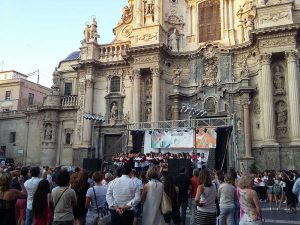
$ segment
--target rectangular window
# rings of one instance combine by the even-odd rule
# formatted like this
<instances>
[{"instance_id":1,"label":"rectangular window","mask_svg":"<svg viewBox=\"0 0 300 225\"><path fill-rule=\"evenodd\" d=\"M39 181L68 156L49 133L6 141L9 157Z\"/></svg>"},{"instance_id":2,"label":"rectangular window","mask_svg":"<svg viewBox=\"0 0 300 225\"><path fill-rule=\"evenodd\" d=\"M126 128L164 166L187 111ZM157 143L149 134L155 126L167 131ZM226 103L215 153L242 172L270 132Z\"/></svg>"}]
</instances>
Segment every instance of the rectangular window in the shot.
<instances>
[{"instance_id":1,"label":"rectangular window","mask_svg":"<svg viewBox=\"0 0 300 225\"><path fill-rule=\"evenodd\" d=\"M71 134L69 133L66 134L66 139L65 143L69 145L70 143L71 145Z\"/></svg>"},{"instance_id":2,"label":"rectangular window","mask_svg":"<svg viewBox=\"0 0 300 225\"><path fill-rule=\"evenodd\" d=\"M29 92L28 99L28 105L33 105L34 98L34 94L30 93Z\"/></svg>"},{"instance_id":3,"label":"rectangular window","mask_svg":"<svg viewBox=\"0 0 300 225\"><path fill-rule=\"evenodd\" d=\"M11 143L15 143L16 139L16 132L10 132L9 138L9 142Z\"/></svg>"},{"instance_id":4,"label":"rectangular window","mask_svg":"<svg viewBox=\"0 0 300 225\"><path fill-rule=\"evenodd\" d=\"M6 91L5 96L5 100L10 100L11 98L11 91Z\"/></svg>"},{"instance_id":5,"label":"rectangular window","mask_svg":"<svg viewBox=\"0 0 300 225\"><path fill-rule=\"evenodd\" d=\"M64 94L65 96L72 95L72 83L65 83L65 87Z\"/></svg>"},{"instance_id":6,"label":"rectangular window","mask_svg":"<svg viewBox=\"0 0 300 225\"><path fill-rule=\"evenodd\" d=\"M0 157L5 157L6 153L6 146L1 146L0 151Z\"/></svg>"},{"instance_id":7,"label":"rectangular window","mask_svg":"<svg viewBox=\"0 0 300 225\"><path fill-rule=\"evenodd\" d=\"M219 0L208 0L199 4L198 12L199 12L198 16L199 24L199 42L213 41L222 39L221 38L221 26L220 9L220 5Z\"/></svg>"}]
</instances>

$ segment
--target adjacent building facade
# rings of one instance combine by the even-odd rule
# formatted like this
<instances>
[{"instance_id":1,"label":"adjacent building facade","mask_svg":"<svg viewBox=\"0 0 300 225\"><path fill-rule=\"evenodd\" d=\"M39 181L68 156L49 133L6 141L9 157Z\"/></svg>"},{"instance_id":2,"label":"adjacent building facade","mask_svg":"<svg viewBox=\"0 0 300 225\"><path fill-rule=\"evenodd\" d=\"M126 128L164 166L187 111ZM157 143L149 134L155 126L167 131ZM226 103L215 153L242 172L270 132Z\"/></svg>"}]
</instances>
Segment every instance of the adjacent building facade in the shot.
<instances>
[{"instance_id":1,"label":"adjacent building facade","mask_svg":"<svg viewBox=\"0 0 300 225\"><path fill-rule=\"evenodd\" d=\"M234 115L237 119L235 135L239 165L248 166L254 162L262 169L300 169L299 52L300 0L177 0L128 0L128 5L124 7L122 17L114 29L115 39L109 44L99 45L98 40L101 33L95 18L84 30L82 44L79 49L60 62L53 74L52 94L48 95L42 107L27 115L28 122L37 117L37 127L29 128L29 136L33 128L39 128L39 148L32 149L28 146L26 152L26 163L40 163L44 165L72 164L79 165L89 154L108 159L116 152L122 151L125 142L126 124L131 123L187 119L188 115L180 110L183 104L195 105L207 111L207 117L221 117ZM105 118L105 122L96 122L82 118L85 112L100 115ZM234 165L229 159L229 164Z\"/></svg>"},{"instance_id":2,"label":"adjacent building facade","mask_svg":"<svg viewBox=\"0 0 300 225\"><path fill-rule=\"evenodd\" d=\"M38 150L40 139L33 138L29 141L32 143L28 143L29 127L29 122L28 117L32 118L35 110L37 113L38 106L42 105L46 96L50 94L51 89L27 80L28 76L13 70L7 71L0 72L0 146L0 157L13 157L18 162L24 162L26 144L27 145L32 145ZM30 125L33 131L39 136L40 128L38 125L39 121L32 120ZM30 111L30 115L26 116Z\"/></svg>"}]
</instances>

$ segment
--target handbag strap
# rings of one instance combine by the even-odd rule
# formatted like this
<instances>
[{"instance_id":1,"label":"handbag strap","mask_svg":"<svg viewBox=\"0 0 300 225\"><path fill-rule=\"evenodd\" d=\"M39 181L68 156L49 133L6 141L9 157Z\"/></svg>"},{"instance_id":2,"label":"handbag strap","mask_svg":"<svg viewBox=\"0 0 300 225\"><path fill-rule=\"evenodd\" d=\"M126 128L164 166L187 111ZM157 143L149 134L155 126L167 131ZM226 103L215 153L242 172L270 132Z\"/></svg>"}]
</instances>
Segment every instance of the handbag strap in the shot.
<instances>
[{"instance_id":1,"label":"handbag strap","mask_svg":"<svg viewBox=\"0 0 300 225\"><path fill-rule=\"evenodd\" d=\"M62 196L68 188L68 186L62 193L59 197L55 204L54 208L56 208L56 207Z\"/></svg>"},{"instance_id":2,"label":"handbag strap","mask_svg":"<svg viewBox=\"0 0 300 225\"><path fill-rule=\"evenodd\" d=\"M100 217L99 208L98 207L96 195L94 187L92 187L93 189L95 199L97 211L98 217Z\"/></svg>"}]
</instances>

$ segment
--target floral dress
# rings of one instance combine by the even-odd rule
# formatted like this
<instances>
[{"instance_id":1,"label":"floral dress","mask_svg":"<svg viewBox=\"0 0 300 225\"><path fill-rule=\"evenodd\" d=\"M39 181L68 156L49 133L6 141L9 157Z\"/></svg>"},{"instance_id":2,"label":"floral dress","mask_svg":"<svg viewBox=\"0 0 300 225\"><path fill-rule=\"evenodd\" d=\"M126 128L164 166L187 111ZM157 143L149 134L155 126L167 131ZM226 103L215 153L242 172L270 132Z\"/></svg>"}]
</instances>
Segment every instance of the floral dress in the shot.
<instances>
[{"instance_id":1,"label":"floral dress","mask_svg":"<svg viewBox=\"0 0 300 225\"><path fill-rule=\"evenodd\" d=\"M237 188L237 195L239 200L240 206L240 225L260 225L261 223L261 217L257 212L254 204L251 203L247 198L247 193L252 192L253 192L253 190Z\"/></svg>"}]
</instances>

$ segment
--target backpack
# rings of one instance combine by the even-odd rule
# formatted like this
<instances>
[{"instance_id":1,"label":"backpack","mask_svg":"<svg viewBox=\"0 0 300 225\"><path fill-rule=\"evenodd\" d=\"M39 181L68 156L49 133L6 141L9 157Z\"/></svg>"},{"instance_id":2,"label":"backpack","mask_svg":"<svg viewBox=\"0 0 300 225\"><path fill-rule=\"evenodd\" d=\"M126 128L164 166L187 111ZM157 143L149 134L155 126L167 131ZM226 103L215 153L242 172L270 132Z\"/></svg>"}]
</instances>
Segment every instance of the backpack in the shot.
<instances>
[{"instance_id":1,"label":"backpack","mask_svg":"<svg viewBox=\"0 0 300 225\"><path fill-rule=\"evenodd\" d=\"M278 184L274 184L273 189L274 194L276 195L280 195L282 191L282 189L280 185Z\"/></svg>"}]
</instances>

